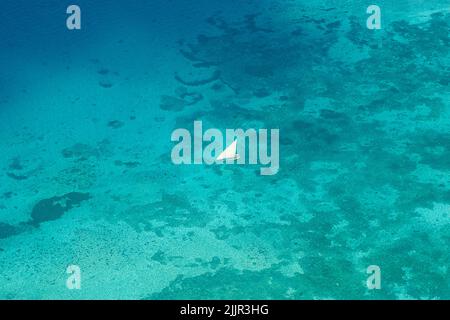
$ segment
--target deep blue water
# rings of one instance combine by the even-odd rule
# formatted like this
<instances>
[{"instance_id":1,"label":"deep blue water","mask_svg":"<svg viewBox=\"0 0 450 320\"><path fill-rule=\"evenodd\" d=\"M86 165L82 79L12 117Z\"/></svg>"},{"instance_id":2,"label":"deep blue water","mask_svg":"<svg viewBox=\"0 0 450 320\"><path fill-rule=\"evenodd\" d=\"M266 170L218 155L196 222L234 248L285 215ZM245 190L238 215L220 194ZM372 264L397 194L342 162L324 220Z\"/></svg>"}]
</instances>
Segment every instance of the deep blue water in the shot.
<instances>
[{"instance_id":1,"label":"deep blue water","mask_svg":"<svg viewBox=\"0 0 450 320\"><path fill-rule=\"evenodd\" d=\"M450 7L447 1L380 1L382 30L366 29L368 3L348 1L243 0L65 1L1 1L0 10L0 299L449 299L450 204ZM192 129L194 120L201 120L208 128L276 128L280 130L280 169L276 175L261 176L257 165L173 165L171 133L178 128ZM66 7L76 3L81 9L81 30L66 29ZM66 268L73 264L81 269L81 290L68 290ZM370 264L381 267L381 289L370 290L366 284Z\"/></svg>"}]
</instances>

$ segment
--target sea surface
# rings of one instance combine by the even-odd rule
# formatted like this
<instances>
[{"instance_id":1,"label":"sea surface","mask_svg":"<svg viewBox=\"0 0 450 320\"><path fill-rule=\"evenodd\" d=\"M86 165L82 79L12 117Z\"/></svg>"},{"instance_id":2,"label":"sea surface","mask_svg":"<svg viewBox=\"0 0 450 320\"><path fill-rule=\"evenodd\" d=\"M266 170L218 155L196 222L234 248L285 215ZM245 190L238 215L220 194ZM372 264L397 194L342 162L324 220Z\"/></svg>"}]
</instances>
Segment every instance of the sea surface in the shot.
<instances>
[{"instance_id":1,"label":"sea surface","mask_svg":"<svg viewBox=\"0 0 450 320\"><path fill-rule=\"evenodd\" d=\"M0 299L450 299L450 2L442 0L313 1L287 0L90 0L59 1L2 0L0 4ZM201 120L207 128L275 128L280 130L280 169L276 175L260 176L258 165L173 165L171 133L178 128L192 129L194 120ZM66 8L73 3L81 8L81 30L66 29ZM373 3L381 8L382 29L368 30L366 8ZM67 267L75 264L81 271L81 290L67 288ZM366 283L371 264L381 269L381 289L369 289Z\"/></svg>"}]
</instances>

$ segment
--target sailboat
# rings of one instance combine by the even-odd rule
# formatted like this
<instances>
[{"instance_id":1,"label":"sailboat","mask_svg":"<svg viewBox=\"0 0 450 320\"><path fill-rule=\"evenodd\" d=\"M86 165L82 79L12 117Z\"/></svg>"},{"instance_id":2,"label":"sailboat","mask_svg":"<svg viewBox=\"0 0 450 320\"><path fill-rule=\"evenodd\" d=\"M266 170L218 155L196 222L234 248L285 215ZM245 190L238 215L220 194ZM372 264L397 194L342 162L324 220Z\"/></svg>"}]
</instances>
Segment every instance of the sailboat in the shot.
<instances>
[{"instance_id":1,"label":"sailboat","mask_svg":"<svg viewBox=\"0 0 450 320\"><path fill-rule=\"evenodd\" d=\"M216 161L223 160L236 160L240 158L239 154L237 154L237 140L234 140L232 144L229 146L221 153L219 155L216 159Z\"/></svg>"}]
</instances>

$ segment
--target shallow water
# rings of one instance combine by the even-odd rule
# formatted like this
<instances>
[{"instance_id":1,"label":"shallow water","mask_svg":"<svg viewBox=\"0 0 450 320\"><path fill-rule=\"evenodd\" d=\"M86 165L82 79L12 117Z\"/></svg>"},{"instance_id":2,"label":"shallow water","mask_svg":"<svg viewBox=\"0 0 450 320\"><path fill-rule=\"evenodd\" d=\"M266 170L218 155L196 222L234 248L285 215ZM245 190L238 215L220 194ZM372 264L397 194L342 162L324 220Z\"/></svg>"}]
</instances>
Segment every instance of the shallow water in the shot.
<instances>
[{"instance_id":1,"label":"shallow water","mask_svg":"<svg viewBox=\"0 0 450 320\"><path fill-rule=\"evenodd\" d=\"M56 0L34 5L25 0L3 1L0 11L0 207L0 299L449 299L450 295L448 270L450 234L450 8L447 1L377 1L382 11L382 30L366 29L366 6L349 1L248 0L149 1L76 1L82 11L82 30L70 31L65 28L66 5ZM170 160L172 130L191 127L195 119L212 128L280 128L280 171L274 176L261 176L256 165L174 165ZM66 284L68 265L81 267L82 290L68 290ZM381 290L369 290L366 285L368 265L381 267Z\"/></svg>"}]
</instances>

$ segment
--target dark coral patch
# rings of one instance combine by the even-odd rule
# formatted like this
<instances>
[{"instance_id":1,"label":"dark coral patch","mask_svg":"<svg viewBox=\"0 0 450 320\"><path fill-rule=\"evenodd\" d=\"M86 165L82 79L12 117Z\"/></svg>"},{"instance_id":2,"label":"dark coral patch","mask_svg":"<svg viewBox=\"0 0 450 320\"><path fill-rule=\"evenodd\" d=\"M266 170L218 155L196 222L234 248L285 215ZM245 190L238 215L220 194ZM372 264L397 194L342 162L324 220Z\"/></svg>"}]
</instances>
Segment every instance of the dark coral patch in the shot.
<instances>
[{"instance_id":1,"label":"dark coral patch","mask_svg":"<svg viewBox=\"0 0 450 320\"><path fill-rule=\"evenodd\" d=\"M21 170L23 169L23 165L22 165L20 160L17 156L16 158L12 159L11 164L10 162L9 168L12 170Z\"/></svg>"},{"instance_id":2,"label":"dark coral patch","mask_svg":"<svg viewBox=\"0 0 450 320\"><path fill-rule=\"evenodd\" d=\"M221 299L225 298L237 299L240 297L251 297L254 299L273 299L274 297L281 296L286 293L286 287L295 287L293 298L309 298L309 294L303 291L304 284L299 275L295 275L295 278L288 277L279 272L267 271L268 270L258 271L241 271L231 268L225 268L212 272L205 273L199 276L189 278L181 276L177 277L171 284L159 293L148 296L145 299L159 299L190 298L201 299L207 297L214 299ZM216 269L222 263L215 257L208 263L212 269Z\"/></svg>"},{"instance_id":3,"label":"dark coral patch","mask_svg":"<svg viewBox=\"0 0 450 320\"><path fill-rule=\"evenodd\" d=\"M62 150L62 154L64 158L73 158L86 159L92 156L97 156L99 155L99 151L95 148L85 144L79 143L77 143L72 146L64 149Z\"/></svg>"},{"instance_id":4,"label":"dark coral patch","mask_svg":"<svg viewBox=\"0 0 450 320\"><path fill-rule=\"evenodd\" d=\"M112 87L114 85L110 82L108 81L99 81L99 85L102 87L107 89Z\"/></svg>"},{"instance_id":5,"label":"dark coral patch","mask_svg":"<svg viewBox=\"0 0 450 320\"><path fill-rule=\"evenodd\" d=\"M89 193L70 192L62 196L56 196L48 199L44 199L38 202L33 208L31 215L32 220L29 223L36 226L43 222L55 220L59 218L65 213L75 207L79 206L82 202L90 199L91 197Z\"/></svg>"},{"instance_id":6,"label":"dark coral patch","mask_svg":"<svg viewBox=\"0 0 450 320\"><path fill-rule=\"evenodd\" d=\"M8 199L13 198L11 197L15 194L11 191L7 191L6 193L5 191L2 195L3 200L4 199Z\"/></svg>"},{"instance_id":7,"label":"dark coral patch","mask_svg":"<svg viewBox=\"0 0 450 320\"><path fill-rule=\"evenodd\" d=\"M108 127L110 127L114 129L116 129L120 128L124 126L124 123L122 121L114 120L113 121L109 121L108 123Z\"/></svg>"},{"instance_id":8,"label":"dark coral patch","mask_svg":"<svg viewBox=\"0 0 450 320\"><path fill-rule=\"evenodd\" d=\"M97 73L101 75L107 75L109 72L109 70L105 68L102 68L98 70Z\"/></svg>"},{"instance_id":9,"label":"dark coral patch","mask_svg":"<svg viewBox=\"0 0 450 320\"><path fill-rule=\"evenodd\" d=\"M8 172L7 175L9 177L15 180L22 181L20 180L25 180L29 177L23 175L19 175L12 173Z\"/></svg>"},{"instance_id":10,"label":"dark coral patch","mask_svg":"<svg viewBox=\"0 0 450 320\"><path fill-rule=\"evenodd\" d=\"M202 100L203 98L203 97L200 93L194 92L185 92L180 95L181 98L185 101L186 105L193 105Z\"/></svg>"},{"instance_id":11,"label":"dark coral patch","mask_svg":"<svg viewBox=\"0 0 450 320\"><path fill-rule=\"evenodd\" d=\"M221 74L220 71L216 70L211 75L204 78L198 79L186 79L181 76L177 73L175 74L175 78L176 80L184 85L189 86L202 86L220 79Z\"/></svg>"},{"instance_id":12,"label":"dark coral patch","mask_svg":"<svg viewBox=\"0 0 450 320\"><path fill-rule=\"evenodd\" d=\"M9 237L15 235L17 232L15 227L5 223L0 222L0 239L4 239Z\"/></svg>"},{"instance_id":13,"label":"dark coral patch","mask_svg":"<svg viewBox=\"0 0 450 320\"><path fill-rule=\"evenodd\" d=\"M255 97L260 98L262 98L267 97L271 95L271 93L268 89L264 88L259 88L257 89L253 92L255 96Z\"/></svg>"},{"instance_id":14,"label":"dark coral patch","mask_svg":"<svg viewBox=\"0 0 450 320\"><path fill-rule=\"evenodd\" d=\"M161 96L160 109L168 111L180 111L184 109L185 105L186 105L184 100L174 97L166 95Z\"/></svg>"}]
</instances>

